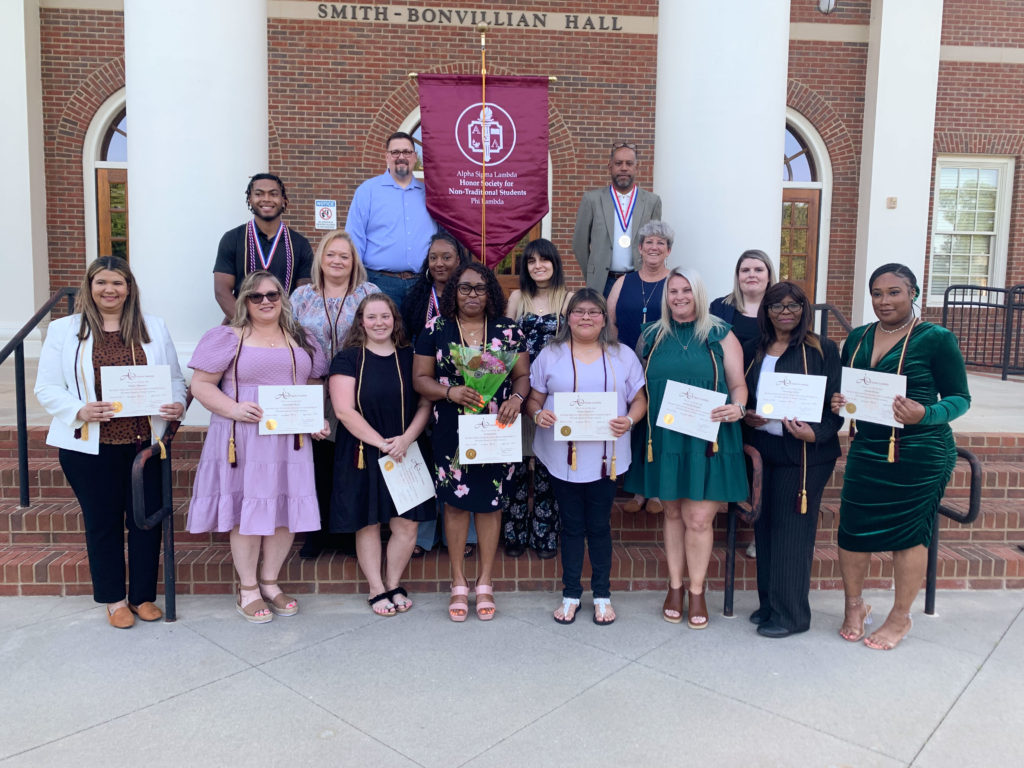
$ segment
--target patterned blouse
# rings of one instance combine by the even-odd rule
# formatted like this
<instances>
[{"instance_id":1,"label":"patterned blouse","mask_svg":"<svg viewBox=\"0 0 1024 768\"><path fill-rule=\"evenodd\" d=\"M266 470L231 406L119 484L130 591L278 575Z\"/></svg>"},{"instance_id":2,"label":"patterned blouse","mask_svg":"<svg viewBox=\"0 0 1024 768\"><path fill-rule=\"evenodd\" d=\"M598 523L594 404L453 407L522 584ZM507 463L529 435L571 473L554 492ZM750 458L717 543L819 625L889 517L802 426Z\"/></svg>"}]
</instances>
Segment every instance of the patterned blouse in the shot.
<instances>
[{"instance_id":1,"label":"patterned blouse","mask_svg":"<svg viewBox=\"0 0 1024 768\"><path fill-rule=\"evenodd\" d=\"M352 293L344 297L327 298L325 311L325 302L321 294L316 291L311 284L305 284L296 289L290 298L295 318L313 337L322 350L329 364L333 355L340 351L345 337L354 319L356 310L363 299L368 295L381 292L374 283L366 282L357 287ZM333 350L331 340L333 334L334 339Z\"/></svg>"}]
</instances>

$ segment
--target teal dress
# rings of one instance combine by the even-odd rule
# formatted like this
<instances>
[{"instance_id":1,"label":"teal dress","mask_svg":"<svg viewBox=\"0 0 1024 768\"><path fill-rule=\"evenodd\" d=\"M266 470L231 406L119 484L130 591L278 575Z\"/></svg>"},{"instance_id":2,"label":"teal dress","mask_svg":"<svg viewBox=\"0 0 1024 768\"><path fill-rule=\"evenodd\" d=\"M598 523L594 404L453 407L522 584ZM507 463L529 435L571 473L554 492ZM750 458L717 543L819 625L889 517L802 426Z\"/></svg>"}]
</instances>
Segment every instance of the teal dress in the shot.
<instances>
[{"instance_id":1,"label":"teal dress","mask_svg":"<svg viewBox=\"0 0 1024 768\"><path fill-rule=\"evenodd\" d=\"M718 435L718 452L709 457L707 441L653 425L660 410L667 380L672 380L707 389L715 389L715 366L718 371L717 391L728 394L721 340L730 332L727 325L713 327L705 344L695 342L693 324L671 321L672 331L651 351L658 329L658 323L646 324L641 335L641 357L645 362L650 416L639 423L634 431L632 465L624 483L625 491L665 500L688 499L692 500L739 501L749 496L740 422L721 423ZM652 462L647 462L648 430L653 427Z\"/></svg>"},{"instance_id":2,"label":"teal dress","mask_svg":"<svg viewBox=\"0 0 1024 768\"><path fill-rule=\"evenodd\" d=\"M923 421L898 429L898 460L892 464L888 460L891 427L857 420L856 435L849 447L842 492L838 544L843 550L861 552L897 551L931 543L937 509L956 461L955 444L949 422L966 412L970 403L965 367L955 336L945 328L927 322L918 324L909 336L902 372L907 378L906 397L926 406ZM899 342L872 367L870 363L877 323L855 329L845 343L842 358L843 366L896 374L904 342Z\"/></svg>"}]
</instances>

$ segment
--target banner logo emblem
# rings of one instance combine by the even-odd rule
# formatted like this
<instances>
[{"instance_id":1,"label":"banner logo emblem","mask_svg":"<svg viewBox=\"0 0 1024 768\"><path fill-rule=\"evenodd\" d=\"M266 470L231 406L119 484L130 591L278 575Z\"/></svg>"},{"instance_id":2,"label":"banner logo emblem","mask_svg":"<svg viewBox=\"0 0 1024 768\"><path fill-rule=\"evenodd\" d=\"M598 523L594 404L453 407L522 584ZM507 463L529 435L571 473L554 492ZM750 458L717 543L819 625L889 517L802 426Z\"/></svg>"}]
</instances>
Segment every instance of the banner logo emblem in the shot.
<instances>
[{"instance_id":1,"label":"banner logo emblem","mask_svg":"<svg viewBox=\"0 0 1024 768\"><path fill-rule=\"evenodd\" d=\"M456 143L465 158L478 165L498 165L508 158L513 152L516 142L516 126L510 114L497 104L489 103L484 108L484 119L481 119L481 108L483 104L479 102L468 106L460 115L455 124L455 133Z\"/></svg>"}]
</instances>

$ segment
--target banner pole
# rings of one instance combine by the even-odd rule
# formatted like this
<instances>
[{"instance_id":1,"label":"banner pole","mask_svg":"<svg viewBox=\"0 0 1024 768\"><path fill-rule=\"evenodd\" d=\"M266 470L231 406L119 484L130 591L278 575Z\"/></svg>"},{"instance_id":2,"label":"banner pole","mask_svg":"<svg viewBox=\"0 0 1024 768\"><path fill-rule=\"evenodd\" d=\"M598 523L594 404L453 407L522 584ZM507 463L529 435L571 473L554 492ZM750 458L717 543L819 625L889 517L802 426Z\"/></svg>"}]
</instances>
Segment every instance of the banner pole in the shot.
<instances>
[{"instance_id":1,"label":"banner pole","mask_svg":"<svg viewBox=\"0 0 1024 768\"><path fill-rule=\"evenodd\" d=\"M488 27L486 23L477 24L477 30L480 34L481 62L481 143L482 153L481 176L481 249L480 260L486 266L487 259L486 254L486 165L489 153L489 134L486 115L486 34Z\"/></svg>"}]
</instances>

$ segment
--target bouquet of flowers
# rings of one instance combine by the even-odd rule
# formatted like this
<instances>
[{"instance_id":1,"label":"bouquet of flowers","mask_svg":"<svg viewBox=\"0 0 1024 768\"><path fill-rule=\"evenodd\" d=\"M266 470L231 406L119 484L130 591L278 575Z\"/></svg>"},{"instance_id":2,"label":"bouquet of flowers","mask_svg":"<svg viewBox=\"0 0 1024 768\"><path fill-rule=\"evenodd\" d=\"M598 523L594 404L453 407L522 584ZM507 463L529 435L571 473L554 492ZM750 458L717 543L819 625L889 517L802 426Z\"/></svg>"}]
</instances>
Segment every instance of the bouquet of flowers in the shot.
<instances>
[{"instance_id":1,"label":"bouquet of flowers","mask_svg":"<svg viewBox=\"0 0 1024 768\"><path fill-rule=\"evenodd\" d=\"M478 408L464 408L467 414L480 414L496 393L514 366L518 358L518 352L502 350L499 340L495 339L481 350L459 345L453 342L449 347L450 356L466 385L480 394L485 402Z\"/></svg>"}]
</instances>

